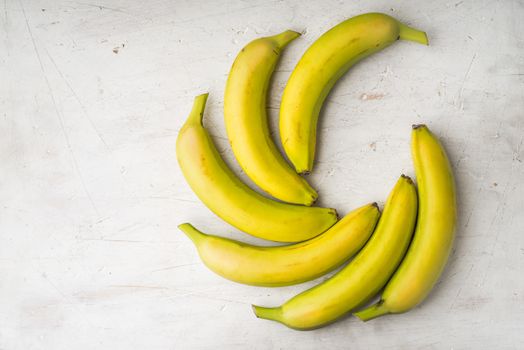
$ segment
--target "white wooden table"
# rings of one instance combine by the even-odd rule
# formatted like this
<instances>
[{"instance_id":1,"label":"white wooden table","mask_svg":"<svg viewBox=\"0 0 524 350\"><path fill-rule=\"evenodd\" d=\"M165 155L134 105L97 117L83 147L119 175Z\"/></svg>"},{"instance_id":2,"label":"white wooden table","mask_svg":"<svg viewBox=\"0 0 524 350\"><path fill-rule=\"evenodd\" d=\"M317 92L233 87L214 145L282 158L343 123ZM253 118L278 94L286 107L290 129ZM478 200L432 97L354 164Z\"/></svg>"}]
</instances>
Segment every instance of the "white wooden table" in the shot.
<instances>
[{"instance_id":1,"label":"white wooden table","mask_svg":"<svg viewBox=\"0 0 524 350\"><path fill-rule=\"evenodd\" d=\"M3 0L0 11L0 349L522 349L524 341L524 5L522 1L334 1L125 1ZM191 242L175 228L187 220L205 231L252 242L260 242L228 226L202 205L186 184L175 160L175 139L197 93L211 92L205 122L229 164L239 173L225 135L222 112L224 84L231 64L240 48L254 38L293 29L306 33L287 48L272 84L269 109L274 127L283 86L302 53L320 34L349 16L372 11L383 11L429 33L430 47L402 41L358 65L337 84L322 113L318 161L309 181L320 191L320 204L336 207L341 214L370 201L383 202L401 172L413 175L409 146L411 123L426 123L441 137L453 161L458 187L460 216L454 253L440 282L426 302L408 314L384 317L365 324L351 317L319 330L301 333L254 317L249 304L276 305L325 278L288 288L255 288L232 283L213 274L202 265Z\"/></svg>"}]
</instances>

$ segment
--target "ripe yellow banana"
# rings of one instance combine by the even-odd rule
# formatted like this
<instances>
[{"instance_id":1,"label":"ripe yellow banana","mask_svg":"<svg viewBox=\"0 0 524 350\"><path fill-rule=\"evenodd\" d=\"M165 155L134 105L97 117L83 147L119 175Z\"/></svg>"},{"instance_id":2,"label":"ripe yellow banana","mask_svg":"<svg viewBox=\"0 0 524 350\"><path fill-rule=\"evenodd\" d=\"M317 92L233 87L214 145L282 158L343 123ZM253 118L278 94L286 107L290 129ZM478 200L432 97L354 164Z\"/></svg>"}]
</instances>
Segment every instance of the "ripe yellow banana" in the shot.
<instances>
[{"instance_id":1,"label":"ripe yellow banana","mask_svg":"<svg viewBox=\"0 0 524 350\"><path fill-rule=\"evenodd\" d=\"M186 122L181 129L177 138L176 148L177 158L181 169L189 185L206 206L228 223L247 233L260 238L282 242L295 242L307 240L323 232L333 225L337 219L336 211L332 209L313 207L307 207L283 203L271 200L255 192L242 182L226 165L217 150L212 140L202 124L203 114L208 93L195 97L193 108Z\"/></svg>"},{"instance_id":2,"label":"ripe yellow banana","mask_svg":"<svg viewBox=\"0 0 524 350\"><path fill-rule=\"evenodd\" d=\"M321 107L327 95L336 82L349 68L362 59L388 46L399 39L403 39L417 42L428 45L428 41L425 33L404 25L388 15L377 13L369 13L351 18L339 24L324 34L305 52L292 73L283 94L280 113L280 129L281 141L288 157L298 173L306 173L312 170L315 153L317 121Z\"/></svg>"},{"instance_id":3,"label":"ripe yellow banana","mask_svg":"<svg viewBox=\"0 0 524 350\"><path fill-rule=\"evenodd\" d=\"M327 281L294 297L279 307L269 308L252 306L257 317L278 321L292 328L302 330L317 328L332 322L365 302L379 291L387 282L401 260L409 244L414 228L417 210L417 196L415 187L409 177L402 176L397 183L387 201L382 215L375 231L369 241L350 263Z\"/></svg>"},{"instance_id":4,"label":"ripe yellow banana","mask_svg":"<svg viewBox=\"0 0 524 350\"><path fill-rule=\"evenodd\" d=\"M412 153L418 185L419 201L420 205L414 237L407 253L399 268L387 285L379 302L355 314L359 318L365 321L389 313L400 313L408 311L424 300L438 279L446 263L453 244L456 219L456 208L455 191L452 170L444 150L439 141L429 130L425 125L414 125L412 133Z\"/></svg>"},{"instance_id":5,"label":"ripe yellow banana","mask_svg":"<svg viewBox=\"0 0 524 350\"><path fill-rule=\"evenodd\" d=\"M259 286L275 287L295 284L307 281L323 275L339 266L350 257L362 248L371 235L380 214L377 204L373 203L352 211L323 234L304 242L285 246L267 247L255 246L229 239L205 234L201 232L188 223L178 226L193 242L196 246L203 262L212 270L223 277L240 283Z\"/></svg>"},{"instance_id":6,"label":"ripe yellow banana","mask_svg":"<svg viewBox=\"0 0 524 350\"><path fill-rule=\"evenodd\" d=\"M235 157L246 174L263 190L274 197L283 201L297 204L310 205L317 199L317 193L301 176L296 173L283 157L271 138L268 125L266 109L266 98L270 79L278 61L282 50L289 43L301 34L289 30L277 35L258 39L251 42L241 50L232 66L225 89L224 108L225 123L228 136Z\"/></svg>"}]
</instances>

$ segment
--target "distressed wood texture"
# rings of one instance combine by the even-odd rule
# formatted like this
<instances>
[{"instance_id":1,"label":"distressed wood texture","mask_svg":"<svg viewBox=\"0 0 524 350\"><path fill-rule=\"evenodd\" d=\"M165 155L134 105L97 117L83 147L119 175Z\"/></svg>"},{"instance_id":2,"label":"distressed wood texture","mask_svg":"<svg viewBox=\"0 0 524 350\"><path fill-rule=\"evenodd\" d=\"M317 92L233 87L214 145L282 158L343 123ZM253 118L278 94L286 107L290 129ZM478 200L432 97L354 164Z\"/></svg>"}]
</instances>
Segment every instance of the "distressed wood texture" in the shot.
<instances>
[{"instance_id":1,"label":"distressed wood texture","mask_svg":"<svg viewBox=\"0 0 524 350\"><path fill-rule=\"evenodd\" d=\"M524 3L520 1L308 1L127 1L1 0L0 5L0 301L0 349L508 349L522 349L524 342L524 34ZM191 242L175 228L187 220L202 230L251 242L260 242L228 226L202 205L186 184L175 160L175 139L196 94L211 92L205 122L225 159L244 180L226 139L222 113L224 85L235 54L251 39L293 28L305 34L287 48L272 83L268 107L274 132L281 93L289 74L305 49L323 32L348 17L371 11L383 11L429 33L430 47L402 41L359 64L340 80L328 99L321 115L318 160L310 181L320 191L320 204L335 207L342 214L371 201L382 203L400 174L413 175L409 145L411 124L426 123L441 138L452 159L458 187L460 214L455 249L440 282L424 304L405 315L383 317L365 324L351 317L314 332L299 332L254 317L249 304L275 305L326 278L286 288L254 288L226 281L203 267Z\"/></svg>"}]
</instances>

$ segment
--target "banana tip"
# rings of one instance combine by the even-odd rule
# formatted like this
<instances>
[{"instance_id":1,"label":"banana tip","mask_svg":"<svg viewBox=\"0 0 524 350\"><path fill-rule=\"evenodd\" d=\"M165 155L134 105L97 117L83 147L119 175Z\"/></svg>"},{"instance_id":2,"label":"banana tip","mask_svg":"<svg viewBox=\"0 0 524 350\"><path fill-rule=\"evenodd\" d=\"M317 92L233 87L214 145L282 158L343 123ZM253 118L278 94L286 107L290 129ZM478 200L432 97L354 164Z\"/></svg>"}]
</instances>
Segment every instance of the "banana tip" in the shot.
<instances>
[{"instance_id":1,"label":"banana tip","mask_svg":"<svg viewBox=\"0 0 524 350\"><path fill-rule=\"evenodd\" d=\"M421 39L419 42L419 43L424 45L429 46L429 40L426 32L422 32L423 36L422 34Z\"/></svg>"},{"instance_id":2,"label":"banana tip","mask_svg":"<svg viewBox=\"0 0 524 350\"><path fill-rule=\"evenodd\" d=\"M192 225L189 223L184 223L178 226L178 228L189 238L196 244L202 240L206 235L202 232L198 230Z\"/></svg>"},{"instance_id":3,"label":"banana tip","mask_svg":"<svg viewBox=\"0 0 524 350\"><path fill-rule=\"evenodd\" d=\"M182 230L187 227L190 226L188 227L193 226L189 223L181 223L183 224L179 224L177 227L177 228Z\"/></svg>"},{"instance_id":4,"label":"banana tip","mask_svg":"<svg viewBox=\"0 0 524 350\"><path fill-rule=\"evenodd\" d=\"M414 130L422 128L426 128L426 125L424 124L413 124L412 127L413 131Z\"/></svg>"},{"instance_id":5,"label":"banana tip","mask_svg":"<svg viewBox=\"0 0 524 350\"><path fill-rule=\"evenodd\" d=\"M258 306L255 305L251 305L253 313L254 313L257 318L261 318L260 317L258 314L258 310L257 312Z\"/></svg>"},{"instance_id":6,"label":"banana tip","mask_svg":"<svg viewBox=\"0 0 524 350\"><path fill-rule=\"evenodd\" d=\"M376 304L368 307L362 310L352 314L357 317L362 321L366 322L372 319L388 314L389 312L387 308L384 304L384 300L381 300Z\"/></svg>"},{"instance_id":7,"label":"banana tip","mask_svg":"<svg viewBox=\"0 0 524 350\"><path fill-rule=\"evenodd\" d=\"M276 307L270 308L254 305L252 305L252 309L257 318L260 318L269 320L280 321L281 317L281 309L280 307Z\"/></svg>"},{"instance_id":8,"label":"banana tip","mask_svg":"<svg viewBox=\"0 0 524 350\"><path fill-rule=\"evenodd\" d=\"M429 41L426 33L401 23L399 23L399 39L401 39L416 42L425 45L429 45Z\"/></svg>"},{"instance_id":9,"label":"banana tip","mask_svg":"<svg viewBox=\"0 0 524 350\"><path fill-rule=\"evenodd\" d=\"M312 206L317 201L318 197L318 193L314 191L308 195L305 200L303 204L303 205L308 206Z\"/></svg>"},{"instance_id":10,"label":"banana tip","mask_svg":"<svg viewBox=\"0 0 524 350\"><path fill-rule=\"evenodd\" d=\"M404 175L406 174L401 174L401 178L405 179L408 183L412 184L413 182L410 176Z\"/></svg>"},{"instance_id":11,"label":"banana tip","mask_svg":"<svg viewBox=\"0 0 524 350\"><path fill-rule=\"evenodd\" d=\"M274 49L274 51L277 55L280 53L280 49L284 48L286 46L292 41L299 37L301 35L299 32L291 30L287 30L283 32L273 36L269 38L273 40L273 41L276 46L277 46L276 51Z\"/></svg>"}]
</instances>

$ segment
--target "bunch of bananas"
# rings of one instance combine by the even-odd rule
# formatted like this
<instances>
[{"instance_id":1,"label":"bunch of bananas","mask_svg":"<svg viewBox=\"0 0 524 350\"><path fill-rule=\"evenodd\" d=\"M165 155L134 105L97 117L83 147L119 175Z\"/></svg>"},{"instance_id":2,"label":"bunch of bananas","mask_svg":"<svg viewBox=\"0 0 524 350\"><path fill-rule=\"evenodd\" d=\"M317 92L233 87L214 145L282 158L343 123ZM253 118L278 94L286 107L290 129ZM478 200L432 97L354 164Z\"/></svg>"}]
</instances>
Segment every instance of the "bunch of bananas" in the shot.
<instances>
[{"instance_id":1,"label":"bunch of bananas","mask_svg":"<svg viewBox=\"0 0 524 350\"><path fill-rule=\"evenodd\" d=\"M295 169L282 156L270 136L266 112L266 97L270 79L283 48L300 34L289 30L277 35L254 40L241 50L233 65L226 84L224 110L227 133L233 152L241 167L257 186L279 201L260 195L245 184L226 166L202 122L207 93L195 98L192 111L179 133L176 146L177 159L187 181L199 198L218 216L244 232L263 239L294 244L272 247L255 246L201 232L188 223L178 226L194 243L202 260L211 270L230 280L250 285L277 287L304 282L326 274L354 256L348 264L328 280L294 297L278 307L252 306L257 317L273 320L295 329L306 330L324 326L351 312L364 321L389 313L401 313L409 310L424 300L441 274L452 247L456 217L455 188L450 164L441 144L425 125L414 125L412 131L412 153L419 192L410 178L402 175L388 197L382 215L376 203L366 205L353 211L337 222L336 210L311 206L317 198L317 192L298 174L311 172L315 155L316 129L320 109L327 95L338 79L355 63L401 39L428 44L425 33L409 27L384 14L368 13L344 21L322 35L303 55L290 77L283 94L280 113L280 136L286 154ZM360 309L381 290L383 295L376 304Z\"/></svg>"}]
</instances>

